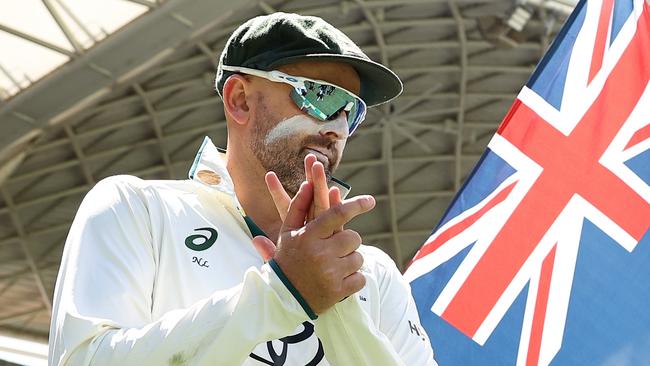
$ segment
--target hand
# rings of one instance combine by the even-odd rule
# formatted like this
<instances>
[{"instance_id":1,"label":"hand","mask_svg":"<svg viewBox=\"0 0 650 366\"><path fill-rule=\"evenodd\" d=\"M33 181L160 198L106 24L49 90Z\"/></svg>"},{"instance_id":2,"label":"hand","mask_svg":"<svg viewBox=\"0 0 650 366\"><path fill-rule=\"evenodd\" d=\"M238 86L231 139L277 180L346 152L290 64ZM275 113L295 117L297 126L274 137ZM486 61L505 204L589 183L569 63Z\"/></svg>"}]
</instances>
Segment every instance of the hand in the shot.
<instances>
[{"instance_id":1,"label":"hand","mask_svg":"<svg viewBox=\"0 0 650 366\"><path fill-rule=\"evenodd\" d=\"M308 154L305 158L304 163L306 182L311 183L314 188L313 200L305 222L313 221L312 220L331 207L341 203L341 198L340 191L336 186L328 189L326 177L323 164L318 162L316 156L312 154ZM291 199L274 172L271 171L266 174L265 179L267 187L282 221L285 220ZM270 260L274 255L276 248L275 244L262 239L252 240L255 248L265 261ZM342 231L344 227L340 227L337 231Z\"/></svg>"},{"instance_id":2,"label":"hand","mask_svg":"<svg viewBox=\"0 0 650 366\"><path fill-rule=\"evenodd\" d=\"M358 291L365 286L365 277L358 271L363 263L363 257L356 251L361 243L361 237L353 230L336 231L353 218L372 209L375 204L373 196L358 196L343 202L326 210L311 221L304 224L314 198L313 185L304 181L297 194L290 202L280 233L274 259L288 278L314 311L318 314L326 310L344 298ZM273 244L267 237L256 237L252 241Z\"/></svg>"},{"instance_id":3,"label":"hand","mask_svg":"<svg viewBox=\"0 0 650 366\"><path fill-rule=\"evenodd\" d=\"M304 165L306 181L314 185L314 199L306 221L310 221L332 206L341 203L341 197L339 189L336 187L328 188L326 176L323 164L317 161L316 155L308 154L305 158ZM266 174L265 179L268 189L279 213L281 220L285 220L291 198L284 189L276 174L271 171Z\"/></svg>"}]
</instances>

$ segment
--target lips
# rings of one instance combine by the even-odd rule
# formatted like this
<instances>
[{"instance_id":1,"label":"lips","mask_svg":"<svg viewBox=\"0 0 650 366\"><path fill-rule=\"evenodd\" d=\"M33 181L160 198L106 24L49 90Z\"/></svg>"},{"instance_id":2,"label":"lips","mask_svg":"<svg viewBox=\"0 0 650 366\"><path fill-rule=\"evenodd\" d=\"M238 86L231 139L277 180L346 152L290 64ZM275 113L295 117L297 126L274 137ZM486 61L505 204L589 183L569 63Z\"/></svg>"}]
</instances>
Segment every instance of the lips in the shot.
<instances>
[{"instance_id":1,"label":"lips","mask_svg":"<svg viewBox=\"0 0 650 366\"><path fill-rule=\"evenodd\" d=\"M324 166L327 169L330 165L331 157L325 151L312 147L308 147L304 149L306 150L308 154L312 154L316 156L317 160L321 162Z\"/></svg>"}]
</instances>

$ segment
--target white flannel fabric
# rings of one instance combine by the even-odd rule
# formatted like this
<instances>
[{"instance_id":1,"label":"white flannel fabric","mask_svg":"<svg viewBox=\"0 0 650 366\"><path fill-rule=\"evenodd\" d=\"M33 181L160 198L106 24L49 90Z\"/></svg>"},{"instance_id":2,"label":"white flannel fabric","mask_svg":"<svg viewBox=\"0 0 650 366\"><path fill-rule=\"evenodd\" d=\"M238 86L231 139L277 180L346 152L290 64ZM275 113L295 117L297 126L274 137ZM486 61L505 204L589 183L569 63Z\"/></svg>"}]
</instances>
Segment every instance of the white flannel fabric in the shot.
<instances>
[{"instance_id":1,"label":"white flannel fabric","mask_svg":"<svg viewBox=\"0 0 650 366\"><path fill-rule=\"evenodd\" d=\"M234 188L219 152L207 137L192 167L189 180L146 181L132 176L116 176L102 180L90 191L81 204L67 238L56 286L50 336L50 365L288 365L435 365L429 341L421 326L409 287L390 258L376 247L362 246L359 250L365 261L362 271L367 279L367 286L312 321L272 268L264 262L251 243L252 234L234 193ZM209 173L209 179L200 179L201 171Z\"/></svg>"}]
</instances>

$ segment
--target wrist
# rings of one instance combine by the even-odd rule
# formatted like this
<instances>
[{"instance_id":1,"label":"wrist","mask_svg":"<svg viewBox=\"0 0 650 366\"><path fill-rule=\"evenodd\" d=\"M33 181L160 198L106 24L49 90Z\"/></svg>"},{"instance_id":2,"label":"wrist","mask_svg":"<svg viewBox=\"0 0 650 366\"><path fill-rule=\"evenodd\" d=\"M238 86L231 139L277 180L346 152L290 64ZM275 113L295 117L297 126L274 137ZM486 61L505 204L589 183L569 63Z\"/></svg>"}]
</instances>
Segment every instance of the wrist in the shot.
<instances>
[{"instance_id":1,"label":"wrist","mask_svg":"<svg viewBox=\"0 0 650 366\"><path fill-rule=\"evenodd\" d=\"M291 282L284 272L282 270L280 266L275 259L271 259L268 263L272 269L275 273L301 306L312 321L318 318L318 316L309 305L305 299Z\"/></svg>"}]
</instances>

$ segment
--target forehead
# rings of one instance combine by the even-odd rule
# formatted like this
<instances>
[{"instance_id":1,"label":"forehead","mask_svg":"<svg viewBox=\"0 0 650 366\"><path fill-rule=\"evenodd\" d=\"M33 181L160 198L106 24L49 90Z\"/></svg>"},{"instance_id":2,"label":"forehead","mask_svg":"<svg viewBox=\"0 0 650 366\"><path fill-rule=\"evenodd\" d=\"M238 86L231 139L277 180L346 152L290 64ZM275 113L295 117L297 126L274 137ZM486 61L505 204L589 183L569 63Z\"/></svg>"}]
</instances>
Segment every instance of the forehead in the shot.
<instances>
[{"instance_id":1,"label":"forehead","mask_svg":"<svg viewBox=\"0 0 650 366\"><path fill-rule=\"evenodd\" d=\"M355 69L351 66L347 64L338 62L306 61L279 66L277 70L296 76L300 76L308 78L322 80L344 88L358 95L360 91L360 79Z\"/></svg>"}]
</instances>

